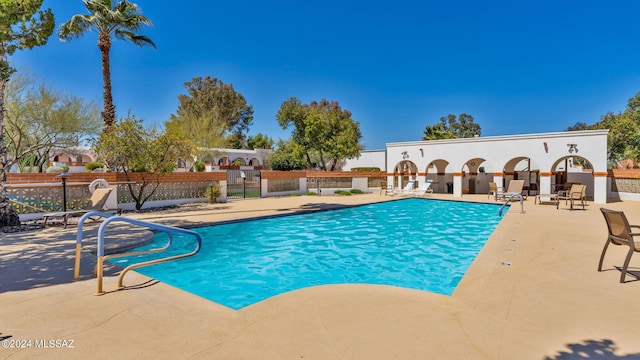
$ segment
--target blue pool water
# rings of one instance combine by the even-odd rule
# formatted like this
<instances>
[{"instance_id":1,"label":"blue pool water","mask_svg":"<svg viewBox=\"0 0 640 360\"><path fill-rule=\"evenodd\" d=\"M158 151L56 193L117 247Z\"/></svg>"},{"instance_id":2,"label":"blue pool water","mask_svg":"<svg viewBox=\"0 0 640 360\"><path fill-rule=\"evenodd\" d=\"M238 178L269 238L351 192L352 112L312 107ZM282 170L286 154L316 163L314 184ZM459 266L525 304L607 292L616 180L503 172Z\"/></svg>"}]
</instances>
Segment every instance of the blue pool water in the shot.
<instances>
[{"instance_id":1,"label":"blue pool water","mask_svg":"<svg viewBox=\"0 0 640 360\"><path fill-rule=\"evenodd\" d=\"M498 206L491 204L457 202L428 199L411 198L401 200L336 210L231 223L194 229L202 235L203 243L200 253L192 257L137 269L140 273L232 308L239 309L278 294L315 285L353 283L392 285L451 295L459 282L499 222ZM175 254L193 250L195 240L191 237L174 237ZM168 256L167 251L161 255L146 255L113 260L122 266L154 258ZM165 244L167 236L159 233L155 238L152 248Z\"/></svg>"}]
</instances>

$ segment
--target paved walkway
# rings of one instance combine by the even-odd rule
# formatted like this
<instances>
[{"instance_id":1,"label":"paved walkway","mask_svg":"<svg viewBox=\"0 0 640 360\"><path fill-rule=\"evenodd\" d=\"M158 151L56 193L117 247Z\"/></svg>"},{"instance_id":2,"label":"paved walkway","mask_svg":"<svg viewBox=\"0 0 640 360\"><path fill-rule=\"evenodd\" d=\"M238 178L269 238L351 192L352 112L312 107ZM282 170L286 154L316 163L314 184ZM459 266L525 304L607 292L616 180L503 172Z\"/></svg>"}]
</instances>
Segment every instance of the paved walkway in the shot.
<instances>
[{"instance_id":1,"label":"paved walkway","mask_svg":"<svg viewBox=\"0 0 640 360\"><path fill-rule=\"evenodd\" d=\"M237 312L132 272L126 275L125 283L136 288L115 292L115 276L105 278L106 295L96 297L96 280L91 274L95 259L90 244L95 241L97 224L88 223L89 244L83 253L81 281L72 282L75 229L48 228L43 230L0 235L0 339L4 339L0 359L138 359L142 358L175 359L601 359L640 359L640 312L636 311L640 297L640 282L629 276L626 284L618 283L619 271L613 267L622 263L626 248L613 247L605 260L605 272L595 271L607 228L596 204L589 203L586 210L569 211L564 205L534 205L532 197L528 198L523 215L519 205L512 206L467 273L452 296L386 286L362 285L333 285L308 288L276 296ZM141 214L136 217L171 225L197 226L217 221L345 206L384 200L384 196L375 194L346 197L295 197L247 200L176 211ZM640 224L640 202L615 202L605 207L624 210L632 221ZM141 230L134 232L125 225L113 231L113 236L126 243L148 236ZM464 200L486 201L486 195L465 195ZM640 270L640 254L631 261L635 272ZM117 269L108 268L107 273L113 276Z\"/></svg>"}]
</instances>

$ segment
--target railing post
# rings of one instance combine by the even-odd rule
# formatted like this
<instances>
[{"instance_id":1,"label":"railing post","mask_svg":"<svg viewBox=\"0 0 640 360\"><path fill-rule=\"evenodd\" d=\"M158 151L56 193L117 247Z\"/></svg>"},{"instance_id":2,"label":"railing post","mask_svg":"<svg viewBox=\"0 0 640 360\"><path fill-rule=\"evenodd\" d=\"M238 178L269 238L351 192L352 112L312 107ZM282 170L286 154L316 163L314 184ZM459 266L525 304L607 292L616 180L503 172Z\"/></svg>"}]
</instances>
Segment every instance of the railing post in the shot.
<instances>
[{"instance_id":1,"label":"railing post","mask_svg":"<svg viewBox=\"0 0 640 360\"><path fill-rule=\"evenodd\" d=\"M66 178L71 175L67 173L61 173L61 174L57 176L60 177L62 182L63 200L63 211L66 212L67 210L67 197Z\"/></svg>"}]
</instances>

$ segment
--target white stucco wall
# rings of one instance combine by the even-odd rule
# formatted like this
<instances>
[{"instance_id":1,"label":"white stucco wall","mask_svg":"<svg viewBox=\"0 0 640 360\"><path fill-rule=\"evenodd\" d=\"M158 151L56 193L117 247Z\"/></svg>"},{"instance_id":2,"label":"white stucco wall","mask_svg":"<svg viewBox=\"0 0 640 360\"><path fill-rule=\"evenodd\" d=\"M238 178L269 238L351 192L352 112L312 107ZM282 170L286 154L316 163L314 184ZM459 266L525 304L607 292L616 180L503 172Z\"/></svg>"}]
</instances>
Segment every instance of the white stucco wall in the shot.
<instances>
[{"instance_id":1,"label":"white stucco wall","mask_svg":"<svg viewBox=\"0 0 640 360\"><path fill-rule=\"evenodd\" d=\"M468 180L469 176L481 176L482 172L478 171L479 167L484 167L484 174L490 174L501 183L503 178L507 184L513 176L510 172L518 169L513 166L524 159L530 159L532 170L539 170L540 178L540 193L552 193L552 173L560 164L564 166L564 159L576 156L586 159L593 167L593 184L591 190L595 203L606 203L607 141L608 130L595 130L591 131L582 131L470 138L392 143L387 144L387 172L391 181L400 175L393 171L398 165L409 164L415 167L419 178L427 174L440 173L442 177L452 173L453 189L454 196L462 196L465 185L469 187ZM434 161L447 164L445 168L427 168Z\"/></svg>"},{"instance_id":2,"label":"white stucco wall","mask_svg":"<svg viewBox=\"0 0 640 360\"><path fill-rule=\"evenodd\" d=\"M360 152L360 157L352 159L347 159L345 164L342 169L344 171L351 171L352 168L357 167L375 167L380 168L381 171L386 171L386 150L366 150Z\"/></svg>"}]
</instances>

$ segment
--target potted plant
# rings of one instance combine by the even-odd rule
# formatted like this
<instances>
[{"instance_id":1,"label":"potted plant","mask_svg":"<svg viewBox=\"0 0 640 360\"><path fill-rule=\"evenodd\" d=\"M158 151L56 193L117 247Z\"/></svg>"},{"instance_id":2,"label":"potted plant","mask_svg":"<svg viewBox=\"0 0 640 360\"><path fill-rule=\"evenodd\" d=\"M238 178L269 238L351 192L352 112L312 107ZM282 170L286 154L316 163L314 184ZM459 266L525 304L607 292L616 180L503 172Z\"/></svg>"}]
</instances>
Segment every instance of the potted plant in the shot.
<instances>
[{"instance_id":1,"label":"potted plant","mask_svg":"<svg viewBox=\"0 0 640 360\"><path fill-rule=\"evenodd\" d=\"M205 188L204 197L207 198L208 202L211 203L216 203L221 194L220 187L221 186L217 183L213 183Z\"/></svg>"}]
</instances>

